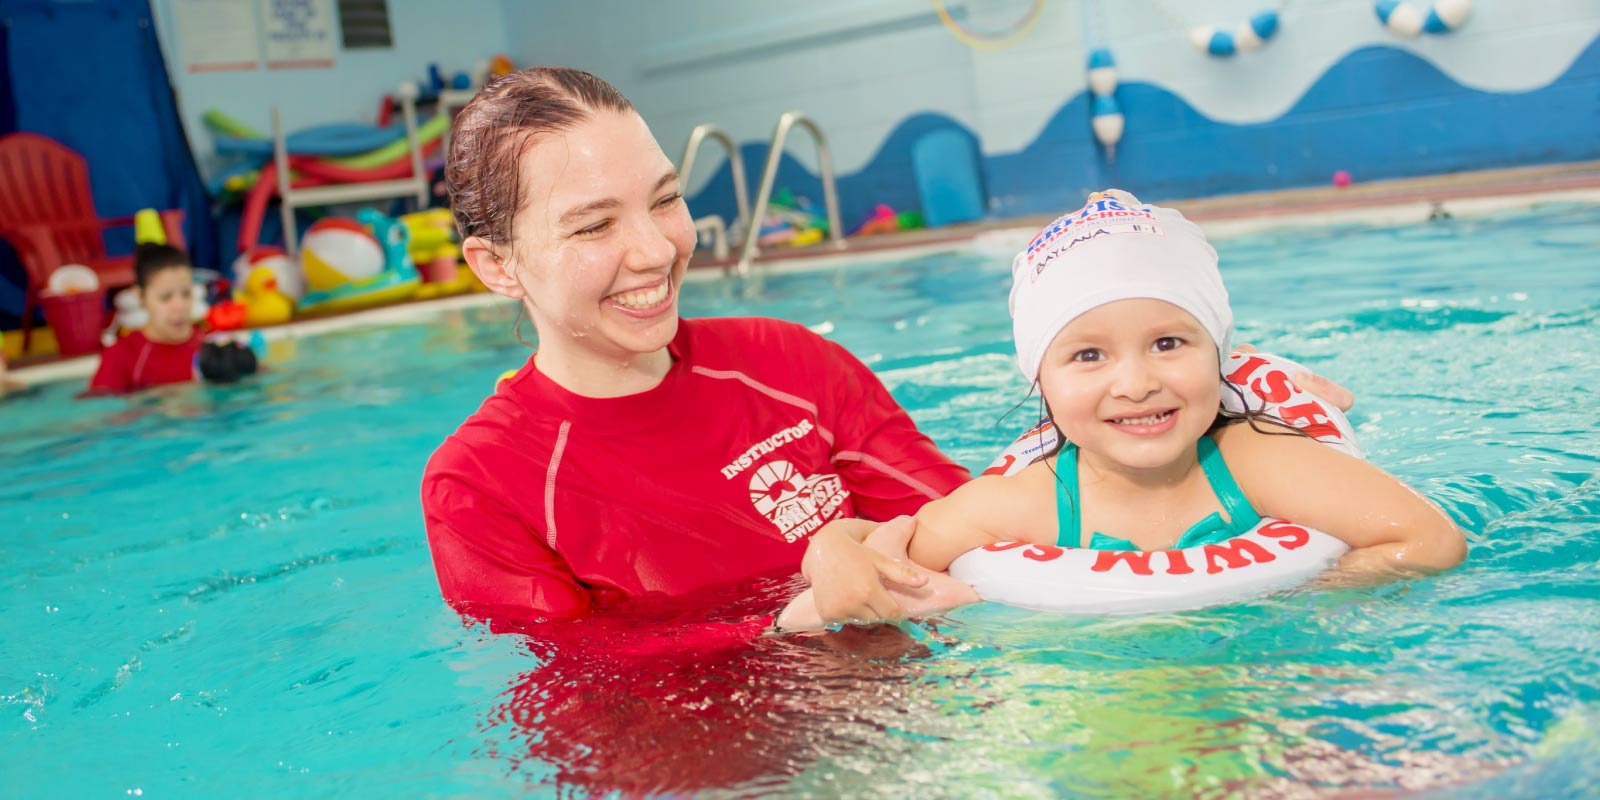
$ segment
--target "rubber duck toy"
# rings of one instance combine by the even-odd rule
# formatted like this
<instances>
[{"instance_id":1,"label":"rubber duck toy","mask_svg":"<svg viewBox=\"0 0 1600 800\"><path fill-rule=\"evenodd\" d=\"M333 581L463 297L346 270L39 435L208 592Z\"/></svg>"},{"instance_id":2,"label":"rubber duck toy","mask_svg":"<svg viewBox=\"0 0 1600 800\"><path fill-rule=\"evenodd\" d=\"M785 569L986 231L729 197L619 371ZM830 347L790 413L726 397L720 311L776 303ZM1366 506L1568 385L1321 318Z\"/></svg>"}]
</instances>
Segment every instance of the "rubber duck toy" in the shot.
<instances>
[{"instance_id":1,"label":"rubber duck toy","mask_svg":"<svg viewBox=\"0 0 1600 800\"><path fill-rule=\"evenodd\" d=\"M269 267L257 267L249 273L238 300L246 307L245 324L250 327L281 324L291 320L294 308L293 301L278 289L275 275Z\"/></svg>"}]
</instances>

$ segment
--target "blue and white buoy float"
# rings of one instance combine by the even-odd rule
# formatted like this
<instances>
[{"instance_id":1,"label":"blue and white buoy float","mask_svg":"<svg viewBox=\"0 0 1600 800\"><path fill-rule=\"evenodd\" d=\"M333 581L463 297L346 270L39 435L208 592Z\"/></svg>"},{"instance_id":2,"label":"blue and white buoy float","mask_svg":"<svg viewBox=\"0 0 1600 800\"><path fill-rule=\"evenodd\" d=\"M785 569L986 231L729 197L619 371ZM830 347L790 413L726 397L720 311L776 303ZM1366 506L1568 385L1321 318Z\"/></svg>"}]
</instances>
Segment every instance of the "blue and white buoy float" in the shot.
<instances>
[{"instance_id":1,"label":"blue and white buoy float","mask_svg":"<svg viewBox=\"0 0 1600 800\"><path fill-rule=\"evenodd\" d=\"M1271 9L1262 11L1227 30L1214 26L1200 26L1191 30L1189 36L1191 44L1200 52L1220 57L1227 57L1239 52L1248 52L1256 50L1273 37L1279 26L1279 13Z\"/></svg>"},{"instance_id":2,"label":"blue and white buoy float","mask_svg":"<svg viewBox=\"0 0 1600 800\"><path fill-rule=\"evenodd\" d=\"M1114 159L1115 147L1123 136L1125 125L1124 117L1114 97L1118 82L1114 59L1108 48L1100 47L1090 52L1088 60L1088 82L1092 94L1091 111L1091 127L1097 141L1107 148L1108 159Z\"/></svg>"},{"instance_id":3,"label":"blue and white buoy float","mask_svg":"<svg viewBox=\"0 0 1600 800\"><path fill-rule=\"evenodd\" d=\"M1379 20L1394 33L1409 38L1413 38L1424 32L1432 34L1444 34L1459 29L1465 22L1471 11L1471 0L1436 0L1429 4L1425 12L1414 3L1401 0L1378 0L1373 8Z\"/></svg>"}]
</instances>

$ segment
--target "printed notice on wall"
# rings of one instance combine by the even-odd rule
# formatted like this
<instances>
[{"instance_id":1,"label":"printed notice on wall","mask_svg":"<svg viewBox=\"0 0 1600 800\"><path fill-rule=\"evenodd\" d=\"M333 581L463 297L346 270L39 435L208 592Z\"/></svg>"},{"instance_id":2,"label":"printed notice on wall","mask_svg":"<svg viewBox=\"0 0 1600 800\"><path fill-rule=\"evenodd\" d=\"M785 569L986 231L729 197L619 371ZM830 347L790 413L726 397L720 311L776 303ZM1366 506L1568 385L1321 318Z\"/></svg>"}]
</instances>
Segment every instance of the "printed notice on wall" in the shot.
<instances>
[{"instance_id":1,"label":"printed notice on wall","mask_svg":"<svg viewBox=\"0 0 1600 800\"><path fill-rule=\"evenodd\" d=\"M258 43L258 27L253 0L173 0L173 9L180 52L186 71L193 73L252 70L258 67L261 55Z\"/></svg>"},{"instance_id":2,"label":"printed notice on wall","mask_svg":"<svg viewBox=\"0 0 1600 800\"><path fill-rule=\"evenodd\" d=\"M267 64L268 69L333 68L336 47L335 26L331 0L260 0L262 11Z\"/></svg>"}]
</instances>

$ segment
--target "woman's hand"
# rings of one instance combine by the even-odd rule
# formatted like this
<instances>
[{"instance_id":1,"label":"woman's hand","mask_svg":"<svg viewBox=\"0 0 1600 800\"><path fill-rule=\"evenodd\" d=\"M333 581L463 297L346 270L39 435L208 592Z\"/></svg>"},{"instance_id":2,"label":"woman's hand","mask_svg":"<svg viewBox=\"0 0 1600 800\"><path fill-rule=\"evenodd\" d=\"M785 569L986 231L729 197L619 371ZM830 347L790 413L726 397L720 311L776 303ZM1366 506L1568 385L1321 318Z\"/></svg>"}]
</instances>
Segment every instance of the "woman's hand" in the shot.
<instances>
[{"instance_id":1,"label":"woman's hand","mask_svg":"<svg viewBox=\"0 0 1600 800\"><path fill-rule=\"evenodd\" d=\"M970 586L944 573L928 571L910 562L907 556L907 545L916 528L916 519L901 517L875 528L866 522L867 535L864 543L856 543L852 534L861 532L857 526L835 528L821 546L838 544L832 537L841 536L880 559L873 562L878 568L870 576L869 588L882 592L883 597L850 605L851 597L835 588L828 589L836 599L844 595L844 603L837 599L823 600L823 584L833 582L837 576L828 574L820 564L812 588L796 597L778 617L775 624L780 632L820 629L832 623L867 623L942 612L980 599ZM820 530L807 552L807 561L811 561L813 549L819 552ZM877 613L875 603L892 605L891 614ZM892 574L897 574L917 580L898 580Z\"/></svg>"},{"instance_id":2,"label":"woman's hand","mask_svg":"<svg viewBox=\"0 0 1600 800\"><path fill-rule=\"evenodd\" d=\"M816 610L824 624L839 622L869 622L903 619L906 613L892 596L885 584L914 588L924 586L929 581L929 572L904 559L905 545L915 530L915 519L903 515L880 526L865 520L842 520L826 525L811 538L802 563L802 572L812 586ZM899 543L900 559L862 544L861 540L876 530Z\"/></svg>"},{"instance_id":3,"label":"woman's hand","mask_svg":"<svg viewBox=\"0 0 1600 800\"><path fill-rule=\"evenodd\" d=\"M1352 392L1340 384L1326 377L1317 375L1309 371L1301 370L1290 376L1298 385L1332 404L1342 412L1347 412L1354 406L1355 398ZM1258 350L1252 345L1246 343L1234 346L1234 352L1253 353Z\"/></svg>"}]
</instances>

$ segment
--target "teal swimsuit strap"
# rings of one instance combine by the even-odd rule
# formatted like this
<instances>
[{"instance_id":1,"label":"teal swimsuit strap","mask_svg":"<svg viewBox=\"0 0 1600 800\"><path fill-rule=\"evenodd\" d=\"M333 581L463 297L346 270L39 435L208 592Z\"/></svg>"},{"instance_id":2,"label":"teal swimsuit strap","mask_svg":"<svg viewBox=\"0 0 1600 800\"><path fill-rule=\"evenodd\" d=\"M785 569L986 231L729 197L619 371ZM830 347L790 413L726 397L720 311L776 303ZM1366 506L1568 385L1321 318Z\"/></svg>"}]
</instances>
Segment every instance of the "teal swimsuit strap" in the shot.
<instances>
[{"instance_id":1,"label":"teal swimsuit strap","mask_svg":"<svg viewBox=\"0 0 1600 800\"><path fill-rule=\"evenodd\" d=\"M1080 544L1081 518L1079 503L1078 455L1076 446L1068 442L1062 447L1055 466L1056 482L1056 498L1058 527L1057 546L1077 548Z\"/></svg>"},{"instance_id":2,"label":"teal swimsuit strap","mask_svg":"<svg viewBox=\"0 0 1600 800\"><path fill-rule=\"evenodd\" d=\"M1213 491L1230 518L1225 523L1219 514L1213 513L1197 523L1182 535L1174 547L1186 547L1215 538L1219 540L1242 534L1257 525L1261 519L1231 474L1214 440L1209 436L1202 436L1197 443L1198 461ZM1056 499L1058 524L1057 547L1080 547L1082 529L1077 448L1069 443L1062 448L1056 464ZM1130 542L1096 532L1089 546L1096 549L1137 550L1136 546Z\"/></svg>"},{"instance_id":3,"label":"teal swimsuit strap","mask_svg":"<svg viewBox=\"0 0 1600 800\"><path fill-rule=\"evenodd\" d=\"M1216 443L1208 434L1197 440L1199 462L1215 495L1228 514L1229 522L1226 527L1236 535L1243 534L1258 524L1261 519L1231 474Z\"/></svg>"}]
</instances>

